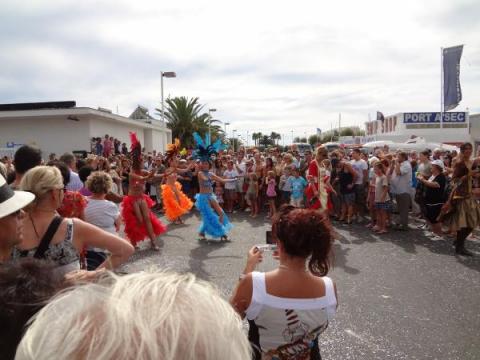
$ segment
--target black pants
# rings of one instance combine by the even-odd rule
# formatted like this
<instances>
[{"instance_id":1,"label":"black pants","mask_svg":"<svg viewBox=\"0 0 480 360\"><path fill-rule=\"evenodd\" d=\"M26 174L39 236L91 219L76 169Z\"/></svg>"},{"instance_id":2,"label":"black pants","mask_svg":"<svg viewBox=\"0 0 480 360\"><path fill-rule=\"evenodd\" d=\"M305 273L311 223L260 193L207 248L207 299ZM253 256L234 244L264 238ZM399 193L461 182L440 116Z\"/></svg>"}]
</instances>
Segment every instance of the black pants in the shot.
<instances>
[{"instance_id":1,"label":"black pants","mask_svg":"<svg viewBox=\"0 0 480 360\"><path fill-rule=\"evenodd\" d=\"M458 230L456 234L456 239L454 243L455 245L456 250L459 250L464 248L465 246L465 241L466 239L470 234L473 230L472 228L462 228Z\"/></svg>"},{"instance_id":2,"label":"black pants","mask_svg":"<svg viewBox=\"0 0 480 360\"><path fill-rule=\"evenodd\" d=\"M104 252L100 252L91 250L88 250L86 253L87 266L87 270L95 270L104 262L107 257L107 256Z\"/></svg>"}]
</instances>

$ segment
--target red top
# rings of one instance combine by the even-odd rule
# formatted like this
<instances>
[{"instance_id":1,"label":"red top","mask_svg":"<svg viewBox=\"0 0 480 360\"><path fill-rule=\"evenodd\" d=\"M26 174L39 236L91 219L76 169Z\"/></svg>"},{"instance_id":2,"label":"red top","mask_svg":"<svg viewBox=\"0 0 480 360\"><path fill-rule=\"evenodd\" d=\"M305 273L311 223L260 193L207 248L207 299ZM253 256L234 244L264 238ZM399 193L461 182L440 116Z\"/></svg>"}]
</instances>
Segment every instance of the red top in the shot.
<instances>
[{"instance_id":1,"label":"red top","mask_svg":"<svg viewBox=\"0 0 480 360\"><path fill-rule=\"evenodd\" d=\"M79 192L75 191L71 191L65 190L64 197L62 205L57 211L62 217L72 218L74 217L79 218L83 212L87 204L86 199Z\"/></svg>"}]
</instances>

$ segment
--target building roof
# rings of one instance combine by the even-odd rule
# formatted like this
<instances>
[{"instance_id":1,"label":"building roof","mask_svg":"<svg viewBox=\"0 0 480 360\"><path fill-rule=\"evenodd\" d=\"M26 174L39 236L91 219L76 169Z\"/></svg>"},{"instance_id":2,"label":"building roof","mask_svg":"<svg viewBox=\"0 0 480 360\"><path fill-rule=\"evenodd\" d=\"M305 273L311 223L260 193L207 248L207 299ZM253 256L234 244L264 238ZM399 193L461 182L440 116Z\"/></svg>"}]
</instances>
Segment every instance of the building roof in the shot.
<instances>
[{"instance_id":1,"label":"building roof","mask_svg":"<svg viewBox=\"0 0 480 360\"><path fill-rule=\"evenodd\" d=\"M46 107L40 104L56 104L54 103L26 103L24 104L6 104L0 112L0 120L13 119L19 119L29 117L36 117L40 120L43 118L66 118L73 121L80 121L83 119L92 119L102 121L116 122L143 128L148 128L168 132L172 131L167 128L165 124L158 120L153 119L133 119L102 110L95 109L87 107Z\"/></svg>"}]
</instances>

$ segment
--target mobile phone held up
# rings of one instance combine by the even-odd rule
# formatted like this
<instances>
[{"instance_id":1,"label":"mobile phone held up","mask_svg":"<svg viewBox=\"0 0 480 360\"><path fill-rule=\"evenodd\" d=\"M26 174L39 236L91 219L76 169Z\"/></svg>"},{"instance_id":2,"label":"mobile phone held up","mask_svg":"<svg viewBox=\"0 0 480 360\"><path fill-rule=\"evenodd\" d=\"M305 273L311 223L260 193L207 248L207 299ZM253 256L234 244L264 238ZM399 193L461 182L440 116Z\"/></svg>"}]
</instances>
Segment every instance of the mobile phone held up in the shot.
<instances>
[{"instance_id":1,"label":"mobile phone held up","mask_svg":"<svg viewBox=\"0 0 480 360\"><path fill-rule=\"evenodd\" d=\"M266 231L266 244L273 245L275 244L272 237L272 231L270 230L271 231Z\"/></svg>"}]
</instances>

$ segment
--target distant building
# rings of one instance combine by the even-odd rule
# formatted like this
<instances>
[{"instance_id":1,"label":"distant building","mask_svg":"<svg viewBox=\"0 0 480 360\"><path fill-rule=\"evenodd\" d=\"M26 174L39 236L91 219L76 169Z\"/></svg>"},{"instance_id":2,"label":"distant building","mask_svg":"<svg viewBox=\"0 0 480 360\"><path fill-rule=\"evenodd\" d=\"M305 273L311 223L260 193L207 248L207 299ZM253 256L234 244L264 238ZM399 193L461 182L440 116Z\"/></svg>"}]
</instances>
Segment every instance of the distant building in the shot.
<instances>
[{"instance_id":1,"label":"distant building","mask_svg":"<svg viewBox=\"0 0 480 360\"><path fill-rule=\"evenodd\" d=\"M90 151L91 138L96 137L103 137L107 134L124 142L130 147L129 131L136 132L140 142L147 152L155 150L164 152L167 144L172 142L172 132L162 122L148 115L148 110L144 112L145 108L139 106L130 117L126 117L114 114L108 109L95 109L87 107L76 107L75 101L63 102L7 104L0 105L0 149L8 149L15 148L24 144L33 144L41 148L45 157L50 153L61 154L68 151Z\"/></svg>"},{"instance_id":2,"label":"distant building","mask_svg":"<svg viewBox=\"0 0 480 360\"><path fill-rule=\"evenodd\" d=\"M480 114L471 115L467 112L445 112L441 118L439 112L422 112L420 113L400 113L385 117L384 121L378 120L372 121L365 123L365 136L361 137L341 137L339 141L348 144L360 144L375 141L389 140L395 142L403 142L416 137L423 137L429 142L433 142L449 144L459 144L467 141L480 144Z\"/></svg>"}]
</instances>

